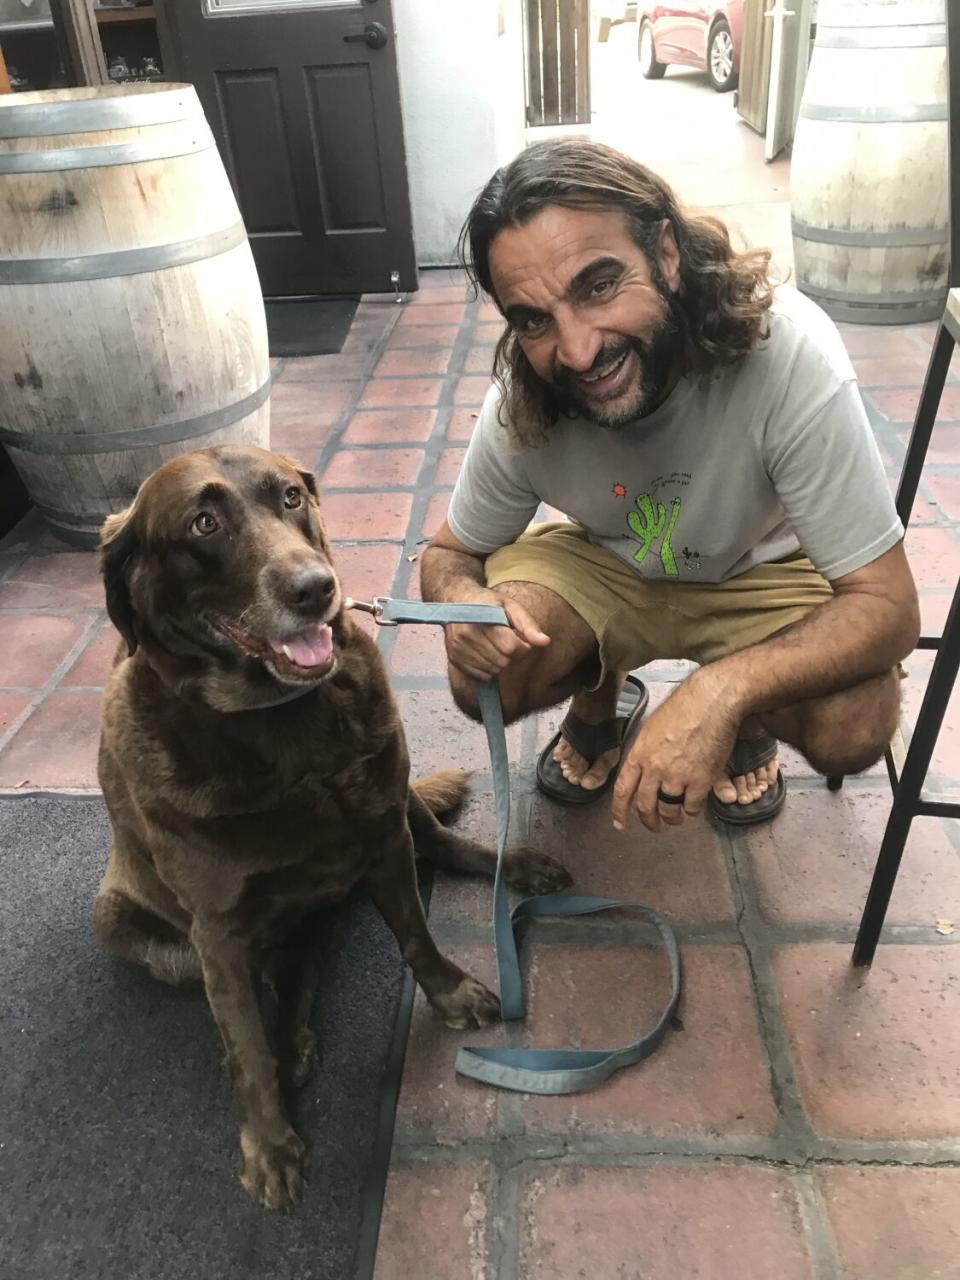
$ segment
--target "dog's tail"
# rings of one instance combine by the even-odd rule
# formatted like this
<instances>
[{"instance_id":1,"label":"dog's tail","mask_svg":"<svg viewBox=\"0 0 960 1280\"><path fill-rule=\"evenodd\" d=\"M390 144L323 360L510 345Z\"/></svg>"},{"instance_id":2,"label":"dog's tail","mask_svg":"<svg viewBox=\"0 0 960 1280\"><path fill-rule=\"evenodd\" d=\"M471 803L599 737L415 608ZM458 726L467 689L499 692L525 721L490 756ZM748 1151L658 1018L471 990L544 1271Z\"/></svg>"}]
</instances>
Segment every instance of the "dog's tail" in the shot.
<instances>
[{"instance_id":1,"label":"dog's tail","mask_svg":"<svg viewBox=\"0 0 960 1280\"><path fill-rule=\"evenodd\" d=\"M436 771L413 782L412 786L420 798L436 816L451 814L460 808L467 794L471 773L460 769L445 769Z\"/></svg>"}]
</instances>

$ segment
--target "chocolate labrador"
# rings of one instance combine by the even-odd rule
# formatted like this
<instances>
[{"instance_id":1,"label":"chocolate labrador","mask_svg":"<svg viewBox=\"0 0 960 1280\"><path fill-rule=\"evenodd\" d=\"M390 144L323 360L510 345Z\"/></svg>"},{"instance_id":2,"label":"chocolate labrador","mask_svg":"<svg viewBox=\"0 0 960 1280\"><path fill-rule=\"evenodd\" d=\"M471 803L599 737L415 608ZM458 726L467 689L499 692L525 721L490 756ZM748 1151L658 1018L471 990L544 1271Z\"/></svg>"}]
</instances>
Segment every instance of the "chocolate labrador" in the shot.
<instances>
[{"instance_id":1,"label":"chocolate labrador","mask_svg":"<svg viewBox=\"0 0 960 1280\"><path fill-rule=\"evenodd\" d=\"M301 1196L304 1149L284 1110L280 1086L305 1082L316 1056L308 1019L317 976L310 961L310 913L362 884L380 910L432 1006L451 1028L477 1027L498 1017L498 998L439 952L427 929L415 879L414 850L447 871L493 875L495 854L442 826L435 814L455 808L464 795L467 774L449 769L410 785L408 753L399 717L376 645L350 618L331 557L313 477L289 460L254 447L222 446L179 456L150 475L127 510L106 520L99 553L109 615L125 641L104 693L99 773L113 833L109 861L94 909L96 933L108 947L171 983L200 979L219 1029L241 1110L242 1185L269 1208L294 1204ZM565 869L549 857L523 847L508 853L509 882L526 893L558 890L570 882ZM278 1067L270 1047L259 1005L263 978L276 994Z\"/></svg>"}]
</instances>

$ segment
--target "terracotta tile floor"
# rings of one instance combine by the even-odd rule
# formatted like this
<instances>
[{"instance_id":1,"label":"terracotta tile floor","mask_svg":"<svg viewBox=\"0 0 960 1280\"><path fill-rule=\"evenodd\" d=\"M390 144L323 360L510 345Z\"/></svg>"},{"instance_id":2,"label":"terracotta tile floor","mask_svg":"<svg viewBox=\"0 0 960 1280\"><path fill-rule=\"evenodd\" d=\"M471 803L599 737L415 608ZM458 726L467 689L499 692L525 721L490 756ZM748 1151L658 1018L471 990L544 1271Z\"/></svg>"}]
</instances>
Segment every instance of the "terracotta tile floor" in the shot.
<instances>
[{"instance_id":1,"label":"terracotta tile floor","mask_svg":"<svg viewBox=\"0 0 960 1280\"><path fill-rule=\"evenodd\" d=\"M680 930L687 966L682 1023L654 1057L592 1094L566 1099L528 1099L462 1083L451 1068L461 1037L440 1027L418 998L400 1102L376 1280L680 1278L960 1277L960 1137L960 827L928 818L915 823L889 917L891 925L870 976L849 970L849 950L890 798L881 770L873 770L832 796L795 753L788 758L792 798L778 823L746 836L693 825L681 836L614 835L602 811L562 812L536 798L530 782L535 755L557 721L550 712L511 731L517 829L566 858L582 891L634 897L660 905ZM317 470L341 572L352 595L416 593L417 546L441 519L476 413L498 328L489 308L469 301L453 273L436 270L405 307L375 297L362 302L342 356L279 362L273 406L274 438ZM0 789L94 787L98 700L116 638L105 618L92 555L66 551L30 517L0 544ZM527 954L530 1024L464 1038L471 1042L617 1044L634 1037L661 997L664 969L629 923L597 920L579 930L540 927ZM446 695L439 635L413 629L379 634L401 701L418 770L453 762L482 770L462 827L490 841L493 820L481 730L461 720ZM930 627L940 624L960 567L960 385L936 431L909 545ZM897 476L933 333L921 328L845 328L891 481ZM430 912L442 946L489 978L488 887L440 879ZM960 705L954 705L940 740L930 788L960 788ZM915 716L931 659L919 653L909 664L904 718ZM657 699L683 674L682 664L664 663L646 671ZM958 922L955 936L936 933L941 919Z\"/></svg>"}]
</instances>

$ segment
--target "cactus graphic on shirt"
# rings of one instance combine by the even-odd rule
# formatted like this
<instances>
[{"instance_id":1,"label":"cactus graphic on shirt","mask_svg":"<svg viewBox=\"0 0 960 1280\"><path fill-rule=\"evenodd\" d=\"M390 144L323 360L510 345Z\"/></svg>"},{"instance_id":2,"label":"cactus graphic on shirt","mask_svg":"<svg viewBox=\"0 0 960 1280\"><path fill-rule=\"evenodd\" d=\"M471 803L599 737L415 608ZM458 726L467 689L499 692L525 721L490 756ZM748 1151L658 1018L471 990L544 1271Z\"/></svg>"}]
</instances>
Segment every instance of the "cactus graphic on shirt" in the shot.
<instances>
[{"instance_id":1,"label":"cactus graphic on shirt","mask_svg":"<svg viewBox=\"0 0 960 1280\"><path fill-rule=\"evenodd\" d=\"M632 532L642 544L633 557L639 563L643 561L654 542L660 538L659 554L664 573L668 576L678 576L679 571L670 540L680 514L682 502L680 495L674 498L668 523L666 506L661 502L656 503L656 513L650 495L644 494L635 500L636 509L628 513L627 522Z\"/></svg>"}]
</instances>

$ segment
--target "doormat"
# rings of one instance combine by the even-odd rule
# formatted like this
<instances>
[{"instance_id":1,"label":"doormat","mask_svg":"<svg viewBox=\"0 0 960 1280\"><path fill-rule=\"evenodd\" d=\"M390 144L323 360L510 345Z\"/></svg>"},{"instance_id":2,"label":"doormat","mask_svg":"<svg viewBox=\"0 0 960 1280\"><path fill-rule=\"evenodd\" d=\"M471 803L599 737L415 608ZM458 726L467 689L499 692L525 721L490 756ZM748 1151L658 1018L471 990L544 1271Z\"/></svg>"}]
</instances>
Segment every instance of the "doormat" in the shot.
<instances>
[{"instance_id":1,"label":"doormat","mask_svg":"<svg viewBox=\"0 0 960 1280\"><path fill-rule=\"evenodd\" d=\"M0 1127L3 1202L0 1224L0 1271L19 1280L63 1280L67 1277L106 1275L133 1280L180 1276L222 1280L369 1280L372 1271L413 989L388 928L365 896L326 912L316 931L325 972L313 1018L321 1050L318 1071L288 1106L293 1124L309 1148L308 1181L301 1206L284 1214L263 1209L250 1200L238 1182L238 1113L214 1022L199 987L175 989L101 949L91 931L91 908L108 849L108 823L100 797L33 796L0 798Z\"/></svg>"},{"instance_id":2,"label":"doormat","mask_svg":"<svg viewBox=\"0 0 960 1280\"><path fill-rule=\"evenodd\" d=\"M291 356L306 356L339 353L348 334L359 300L358 296L300 298L267 301L265 305L270 355L274 357Z\"/></svg>"}]
</instances>

